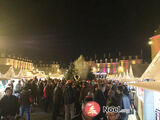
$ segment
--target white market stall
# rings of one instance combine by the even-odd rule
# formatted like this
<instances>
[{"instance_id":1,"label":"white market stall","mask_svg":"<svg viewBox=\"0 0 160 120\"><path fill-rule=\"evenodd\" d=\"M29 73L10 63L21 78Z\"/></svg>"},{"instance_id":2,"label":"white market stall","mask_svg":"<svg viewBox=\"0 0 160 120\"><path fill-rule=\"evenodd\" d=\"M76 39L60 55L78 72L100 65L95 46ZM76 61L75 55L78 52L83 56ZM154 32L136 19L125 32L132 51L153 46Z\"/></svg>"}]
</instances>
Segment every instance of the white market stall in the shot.
<instances>
[{"instance_id":1,"label":"white market stall","mask_svg":"<svg viewBox=\"0 0 160 120\"><path fill-rule=\"evenodd\" d=\"M133 86L137 87L137 93L139 99L138 100L138 113L141 119L145 119L147 120L151 119L153 120L160 119L159 112L160 114L160 104L157 103L160 103L160 70L160 50L152 61L151 63L143 74L140 79L141 81L137 83L129 83L127 84ZM142 91L140 97L138 92L141 88ZM151 80L147 82L146 81L146 80ZM143 107L140 107L141 106Z\"/></svg>"},{"instance_id":2,"label":"white market stall","mask_svg":"<svg viewBox=\"0 0 160 120\"><path fill-rule=\"evenodd\" d=\"M49 75L50 78L54 79L58 79L62 80L64 77L64 75L62 74L57 73Z\"/></svg>"}]
</instances>

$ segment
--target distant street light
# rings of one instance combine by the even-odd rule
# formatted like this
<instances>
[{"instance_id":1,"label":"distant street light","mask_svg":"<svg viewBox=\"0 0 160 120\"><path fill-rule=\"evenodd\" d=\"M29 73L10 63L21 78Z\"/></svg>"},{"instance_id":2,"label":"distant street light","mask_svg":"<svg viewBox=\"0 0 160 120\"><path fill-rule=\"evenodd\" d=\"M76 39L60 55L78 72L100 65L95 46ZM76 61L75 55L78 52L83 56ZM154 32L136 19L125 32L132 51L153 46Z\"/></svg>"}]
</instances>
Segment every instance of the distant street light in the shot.
<instances>
[{"instance_id":1,"label":"distant street light","mask_svg":"<svg viewBox=\"0 0 160 120\"><path fill-rule=\"evenodd\" d=\"M148 44L151 45L153 44L152 41L149 41Z\"/></svg>"},{"instance_id":2,"label":"distant street light","mask_svg":"<svg viewBox=\"0 0 160 120\"><path fill-rule=\"evenodd\" d=\"M150 40L148 43L150 47L150 53L152 59L152 46L153 42Z\"/></svg>"}]
</instances>

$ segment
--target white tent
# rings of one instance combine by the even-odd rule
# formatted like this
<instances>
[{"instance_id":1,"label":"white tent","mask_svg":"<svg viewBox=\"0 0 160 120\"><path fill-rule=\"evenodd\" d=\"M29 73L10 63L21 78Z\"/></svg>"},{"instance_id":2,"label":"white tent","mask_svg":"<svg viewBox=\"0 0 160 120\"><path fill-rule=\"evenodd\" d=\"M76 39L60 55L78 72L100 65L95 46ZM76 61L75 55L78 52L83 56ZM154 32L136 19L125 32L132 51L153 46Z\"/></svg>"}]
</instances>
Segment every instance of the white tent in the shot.
<instances>
[{"instance_id":1,"label":"white tent","mask_svg":"<svg viewBox=\"0 0 160 120\"><path fill-rule=\"evenodd\" d=\"M152 61L148 68L146 70L141 77L140 80L149 79L155 80L151 82L140 82L136 83L128 84L129 85L142 88L156 91L160 91L160 51L159 51L156 56Z\"/></svg>"},{"instance_id":2,"label":"white tent","mask_svg":"<svg viewBox=\"0 0 160 120\"><path fill-rule=\"evenodd\" d=\"M141 80L145 79L149 79L156 80L154 81L160 80L160 51L159 51L149 66L141 77Z\"/></svg>"},{"instance_id":3,"label":"white tent","mask_svg":"<svg viewBox=\"0 0 160 120\"><path fill-rule=\"evenodd\" d=\"M62 74L57 73L49 75L50 78L55 79L61 79L61 81L64 77L64 75Z\"/></svg>"},{"instance_id":4,"label":"white tent","mask_svg":"<svg viewBox=\"0 0 160 120\"><path fill-rule=\"evenodd\" d=\"M133 72L132 65L130 65L129 75L132 80L134 77Z\"/></svg>"},{"instance_id":5,"label":"white tent","mask_svg":"<svg viewBox=\"0 0 160 120\"><path fill-rule=\"evenodd\" d=\"M15 77L15 73L13 67L11 66L7 72L3 75L1 76L4 78L10 79L11 78Z\"/></svg>"}]
</instances>

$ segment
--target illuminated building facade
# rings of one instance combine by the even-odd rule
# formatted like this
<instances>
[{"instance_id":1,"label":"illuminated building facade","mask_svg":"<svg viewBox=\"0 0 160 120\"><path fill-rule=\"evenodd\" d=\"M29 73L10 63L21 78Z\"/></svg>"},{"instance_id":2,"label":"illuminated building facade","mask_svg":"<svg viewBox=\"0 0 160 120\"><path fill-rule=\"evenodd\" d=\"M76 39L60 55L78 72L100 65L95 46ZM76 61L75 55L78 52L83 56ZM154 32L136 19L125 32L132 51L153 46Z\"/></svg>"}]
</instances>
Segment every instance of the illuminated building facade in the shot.
<instances>
[{"instance_id":1,"label":"illuminated building facade","mask_svg":"<svg viewBox=\"0 0 160 120\"><path fill-rule=\"evenodd\" d=\"M150 39L149 45L150 43L151 46L152 59L152 61L158 52L159 52L160 48L160 34L159 34L154 36L148 39Z\"/></svg>"},{"instance_id":2,"label":"illuminated building facade","mask_svg":"<svg viewBox=\"0 0 160 120\"><path fill-rule=\"evenodd\" d=\"M118 58L114 59L113 58L109 59L105 58L107 59L103 60L102 59L98 61L99 60L93 61L92 62L91 66L92 68L92 72L95 74L96 78L106 78L107 75L110 75L123 73L129 71L130 65L138 64L142 64L143 62L143 60L138 58L138 56L133 57L129 56L127 60L124 56L122 60L121 58L120 61Z\"/></svg>"},{"instance_id":3,"label":"illuminated building facade","mask_svg":"<svg viewBox=\"0 0 160 120\"><path fill-rule=\"evenodd\" d=\"M22 58L9 55L7 55L4 53L0 53L0 64L3 65L9 65L14 67L12 68L25 70L32 71L34 68L33 64L31 60L29 60Z\"/></svg>"},{"instance_id":4,"label":"illuminated building facade","mask_svg":"<svg viewBox=\"0 0 160 120\"><path fill-rule=\"evenodd\" d=\"M36 64L35 67L37 69L40 71L44 71L46 73L44 74L50 75L48 74L59 73L61 72L60 68L60 64L52 62L54 63L50 64L44 64L41 62L38 63L40 64Z\"/></svg>"}]
</instances>

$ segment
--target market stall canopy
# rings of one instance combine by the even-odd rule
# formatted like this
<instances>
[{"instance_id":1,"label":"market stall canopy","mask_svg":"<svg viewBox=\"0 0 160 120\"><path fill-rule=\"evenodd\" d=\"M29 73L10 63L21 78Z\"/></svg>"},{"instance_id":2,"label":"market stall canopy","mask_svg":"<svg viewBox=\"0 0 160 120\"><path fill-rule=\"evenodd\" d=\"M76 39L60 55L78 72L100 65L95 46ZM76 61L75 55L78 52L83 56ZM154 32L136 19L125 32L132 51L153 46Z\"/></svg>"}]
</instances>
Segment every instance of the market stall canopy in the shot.
<instances>
[{"instance_id":1,"label":"market stall canopy","mask_svg":"<svg viewBox=\"0 0 160 120\"><path fill-rule=\"evenodd\" d=\"M146 70L141 77L141 80L145 79L149 79L156 80L154 81L160 80L160 51L159 51L156 56L153 60L149 66Z\"/></svg>"},{"instance_id":2,"label":"market stall canopy","mask_svg":"<svg viewBox=\"0 0 160 120\"><path fill-rule=\"evenodd\" d=\"M160 82L141 82L137 83L130 83L126 84L132 86L146 89L160 92Z\"/></svg>"},{"instance_id":3,"label":"market stall canopy","mask_svg":"<svg viewBox=\"0 0 160 120\"><path fill-rule=\"evenodd\" d=\"M50 71L52 71L52 69L51 68L47 68L43 67L45 68L41 67L43 68L38 68L39 71L45 71L43 72L47 75L49 75Z\"/></svg>"},{"instance_id":4,"label":"market stall canopy","mask_svg":"<svg viewBox=\"0 0 160 120\"><path fill-rule=\"evenodd\" d=\"M135 79L121 79L120 82L130 82L135 81Z\"/></svg>"},{"instance_id":5,"label":"market stall canopy","mask_svg":"<svg viewBox=\"0 0 160 120\"><path fill-rule=\"evenodd\" d=\"M61 79L65 76L62 74L57 73L49 75L49 77L55 79L53 78Z\"/></svg>"},{"instance_id":6,"label":"market stall canopy","mask_svg":"<svg viewBox=\"0 0 160 120\"><path fill-rule=\"evenodd\" d=\"M3 80L5 81L10 79L5 78L1 78L0 76L0 80L4 81Z\"/></svg>"},{"instance_id":7,"label":"market stall canopy","mask_svg":"<svg viewBox=\"0 0 160 120\"><path fill-rule=\"evenodd\" d=\"M4 74L7 73L8 70L10 69L11 65L0 65L0 73Z\"/></svg>"},{"instance_id":8,"label":"market stall canopy","mask_svg":"<svg viewBox=\"0 0 160 120\"><path fill-rule=\"evenodd\" d=\"M22 70L19 68L13 68L15 74L17 77L20 72Z\"/></svg>"},{"instance_id":9,"label":"market stall canopy","mask_svg":"<svg viewBox=\"0 0 160 120\"><path fill-rule=\"evenodd\" d=\"M130 72L125 75L125 73L122 79L119 81L124 82L133 82L131 81L135 82L133 81L138 82L139 80L141 79L139 79L144 72L148 66L148 64L137 64L130 66Z\"/></svg>"},{"instance_id":10,"label":"market stall canopy","mask_svg":"<svg viewBox=\"0 0 160 120\"><path fill-rule=\"evenodd\" d=\"M41 78L45 78L47 76L41 72L38 73L33 75Z\"/></svg>"},{"instance_id":11,"label":"market stall canopy","mask_svg":"<svg viewBox=\"0 0 160 120\"><path fill-rule=\"evenodd\" d=\"M13 67L11 66L8 71L4 74L2 74L2 78L5 78L9 79L15 77L15 73Z\"/></svg>"}]
</instances>

